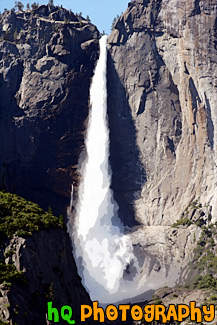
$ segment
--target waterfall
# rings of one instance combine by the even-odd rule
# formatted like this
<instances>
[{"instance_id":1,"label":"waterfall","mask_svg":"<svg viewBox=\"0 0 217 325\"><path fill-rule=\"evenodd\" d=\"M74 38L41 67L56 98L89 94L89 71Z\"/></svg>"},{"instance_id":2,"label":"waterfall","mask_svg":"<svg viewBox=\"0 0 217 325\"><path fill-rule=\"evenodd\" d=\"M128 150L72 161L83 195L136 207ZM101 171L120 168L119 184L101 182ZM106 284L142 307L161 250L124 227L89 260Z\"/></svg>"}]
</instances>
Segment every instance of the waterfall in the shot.
<instances>
[{"instance_id":1,"label":"waterfall","mask_svg":"<svg viewBox=\"0 0 217 325\"><path fill-rule=\"evenodd\" d=\"M98 300L105 303L117 301L126 298L127 293L132 285L132 279L126 280L127 276L130 272L130 265L137 269L138 262L133 253L133 246L128 236L123 234L123 226L118 218L118 206L113 197L113 193L110 187L111 183L111 172L109 162L109 133L107 117L107 90L106 77L107 55L107 37L103 36L100 40L100 55L93 78L90 90L90 110L85 143L86 151L85 159L80 163L80 183L78 193L78 198L72 217L69 210L69 231L73 242L74 254L79 273L82 278L84 285L89 292L92 300ZM134 291L132 295L136 295Z\"/></svg>"}]
</instances>

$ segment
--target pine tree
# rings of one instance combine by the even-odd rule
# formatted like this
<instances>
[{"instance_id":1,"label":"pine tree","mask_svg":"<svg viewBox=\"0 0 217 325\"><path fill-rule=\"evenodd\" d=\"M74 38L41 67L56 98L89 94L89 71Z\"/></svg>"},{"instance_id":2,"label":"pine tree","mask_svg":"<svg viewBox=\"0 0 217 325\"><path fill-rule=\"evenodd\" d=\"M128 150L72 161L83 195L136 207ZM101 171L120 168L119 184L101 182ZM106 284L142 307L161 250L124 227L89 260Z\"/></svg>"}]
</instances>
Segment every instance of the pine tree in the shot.
<instances>
[{"instance_id":1,"label":"pine tree","mask_svg":"<svg viewBox=\"0 0 217 325\"><path fill-rule=\"evenodd\" d=\"M113 30L117 21L120 17L118 14L116 17L114 17L111 28L111 32Z\"/></svg>"},{"instance_id":2,"label":"pine tree","mask_svg":"<svg viewBox=\"0 0 217 325\"><path fill-rule=\"evenodd\" d=\"M54 0L49 0L48 5L50 6L54 6Z\"/></svg>"},{"instance_id":3,"label":"pine tree","mask_svg":"<svg viewBox=\"0 0 217 325\"><path fill-rule=\"evenodd\" d=\"M37 7L37 3L35 1L32 5L31 3L31 8L34 9L38 8Z\"/></svg>"},{"instance_id":4,"label":"pine tree","mask_svg":"<svg viewBox=\"0 0 217 325\"><path fill-rule=\"evenodd\" d=\"M18 10L18 11L22 11L24 7L25 6L21 3L23 2L18 1L15 1L15 8L19 9Z\"/></svg>"}]
</instances>

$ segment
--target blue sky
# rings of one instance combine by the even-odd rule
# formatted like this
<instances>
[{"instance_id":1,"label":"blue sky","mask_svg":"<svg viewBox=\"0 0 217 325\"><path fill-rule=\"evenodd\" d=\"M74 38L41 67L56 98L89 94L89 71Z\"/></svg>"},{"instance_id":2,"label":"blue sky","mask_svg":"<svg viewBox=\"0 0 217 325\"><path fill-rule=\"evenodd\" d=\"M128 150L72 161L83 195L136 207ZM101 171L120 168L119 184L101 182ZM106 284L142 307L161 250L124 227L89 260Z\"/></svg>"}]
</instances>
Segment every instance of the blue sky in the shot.
<instances>
[{"instance_id":1,"label":"blue sky","mask_svg":"<svg viewBox=\"0 0 217 325\"><path fill-rule=\"evenodd\" d=\"M114 17L115 17L122 12L126 10L129 0L54 0L54 5L62 5L66 8L72 10L72 12L77 13L81 12L85 18L88 14L90 16L91 22L97 26L101 33L104 29L109 35L112 22ZM11 9L14 5L16 1L8 0L0 0L0 12L3 12L4 8ZM39 2L39 4L47 4L49 0L35 0L31 1L25 0L20 2L24 3L24 9L27 3Z\"/></svg>"}]
</instances>

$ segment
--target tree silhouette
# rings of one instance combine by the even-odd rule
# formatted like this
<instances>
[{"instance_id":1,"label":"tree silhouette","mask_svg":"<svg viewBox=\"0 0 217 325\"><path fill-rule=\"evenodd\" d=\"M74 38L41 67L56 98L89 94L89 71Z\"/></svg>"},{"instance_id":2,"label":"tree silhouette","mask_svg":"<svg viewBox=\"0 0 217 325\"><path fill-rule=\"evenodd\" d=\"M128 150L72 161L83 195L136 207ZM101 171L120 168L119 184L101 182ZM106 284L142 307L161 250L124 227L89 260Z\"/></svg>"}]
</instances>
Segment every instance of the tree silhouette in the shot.
<instances>
[{"instance_id":1,"label":"tree silhouette","mask_svg":"<svg viewBox=\"0 0 217 325\"><path fill-rule=\"evenodd\" d=\"M111 28L111 30L113 30L117 21L120 17L118 14L116 17L114 17Z\"/></svg>"},{"instance_id":2,"label":"tree silhouette","mask_svg":"<svg viewBox=\"0 0 217 325\"><path fill-rule=\"evenodd\" d=\"M49 0L48 5L50 6L54 6L54 0Z\"/></svg>"},{"instance_id":3,"label":"tree silhouette","mask_svg":"<svg viewBox=\"0 0 217 325\"><path fill-rule=\"evenodd\" d=\"M15 9L16 7L18 11L22 11L24 7L25 6L21 3L23 2L17 1L15 1Z\"/></svg>"},{"instance_id":4,"label":"tree silhouette","mask_svg":"<svg viewBox=\"0 0 217 325\"><path fill-rule=\"evenodd\" d=\"M37 4L35 1L32 5L31 3L31 7L32 9L36 9L38 5Z\"/></svg>"}]
</instances>

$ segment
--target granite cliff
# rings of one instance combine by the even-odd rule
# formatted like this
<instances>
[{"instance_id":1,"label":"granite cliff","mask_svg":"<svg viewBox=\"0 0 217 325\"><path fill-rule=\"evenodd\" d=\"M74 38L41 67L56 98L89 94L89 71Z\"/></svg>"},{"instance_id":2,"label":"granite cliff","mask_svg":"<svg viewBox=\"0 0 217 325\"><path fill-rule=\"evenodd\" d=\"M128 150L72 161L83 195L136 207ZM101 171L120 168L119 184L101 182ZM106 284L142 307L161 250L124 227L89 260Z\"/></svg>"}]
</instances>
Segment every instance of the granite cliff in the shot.
<instances>
[{"instance_id":1,"label":"granite cliff","mask_svg":"<svg viewBox=\"0 0 217 325\"><path fill-rule=\"evenodd\" d=\"M1 15L0 44L0 89L1 93L0 106L1 115L0 128L1 132L0 141L1 161L0 165L1 185L4 189L17 193L40 204L46 210L51 202L53 209L56 214L64 213L69 202L72 180L75 176L76 166L83 142L84 122L88 114L88 103L90 82L98 55L98 43L99 33L96 27L82 17L60 7L46 6L40 6L34 10L16 13L12 11L8 11Z\"/></svg>"},{"instance_id":2,"label":"granite cliff","mask_svg":"<svg viewBox=\"0 0 217 325\"><path fill-rule=\"evenodd\" d=\"M69 204L72 178L76 184L76 171L78 159L84 142L85 121L88 115L90 82L98 55L98 45L99 33L96 27L82 17L60 7L48 6L40 6L35 9L22 12L6 11L0 17L0 164L0 188L20 195L39 204L47 210L50 205L56 215L62 214L66 216L66 209ZM41 231L26 239L16 234L13 238L6 239L0 250L1 259L8 256L5 260L7 265L13 264L19 272L24 272L26 281L25 285L13 284L11 288L3 284L0 288L0 319L11 324L46 324L47 302L53 300L54 304L59 310L65 304L73 307L73 316L76 320L80 319L80 304L85 303L90 304L90 298L81 283L72 254L72 248L66 229L52 229ZM0 199L0 207L2 211L2 203Z\"/></svg>"},{"instance_id":3,"label":"granite cliff","mask_svg":"<svg viewBox=\"0 0 217 325\"><path fill-rule=\"evenodd\" d=\"M211 204L213 212L213 221L217 219L216 210L216 114L215 105L216 93L216 1L132 1L125 12L117 22L109 39L109 52L110 56L108 73L109 83L108 91L112 146L112 156L114 178L113 182L115 191L133 192L136 212L136 219L147 225L167 225L176 221L189 203L197 199L203 204ZM129 126L126 132L124 125Z\"/></svg>"},{"instance_id":4,"label":"granite cliff","mask_svg":"<svg viewBox=\"0 0 217 325\"><path fill-rule=\"evenodd\" d=\"M80 304L91 304L90 297L81 284L81 279L77 273L77 269L72 254L71 242L66 234L63 218L58 218L53 215L51 209L44 211L36 204L26 200L14 194L0 192L0 324L40 324L44 325L54 323L48 321L48 312L47 303L52 301L53 307L57 308L60 314L61 307L67 305L73 307L73 319L77 322L80 318ZM60 324L66 323L60 317Z\"/></svg>"},{"instance_id":5,"label":"granite cliff","mask_svg":"<svg viewBox=\"0 0 217 325\"><path fill-rule=\"evenodd\" d=\"M6 323L10 320L10 324L41 324L45 325L54 323L47 321L47 302L52 301L53 307L57 308L60 314L62 306L66 305L71 306L73 313L72 319L79 320L80 320L80 306L83 304L91 304L90 297L84 288L81 283L81 279L77 273L77 269L72 255L71 244L64 230L58 229L54 230L44 230L34 234L29 238L23 238L16 236L5 246L5 256L9 256L6 260L6 264L13 264L19 272L23 272L24 276L24 283L13 283L11 287L4 283L0 285L0 320ZM61 317L59 324L65 324ZM90 325L92 321L88 321Z\"/></svg>"},{"instance_id":6,"label":"granite cliff","mask_svg":"<svg viewBox=\"0 0 217 325\"><path fill-rule=\"evenodd\" d=\"M216 83L216 13L217 5L216 1L195 1L139 0L129 2L128 8L118 20L108 40L109 57L108 64L108 109L111 134L111 161L113 173L113 190L120 207L122 220L128 225L140 224L139 229L132 234L135 244L141 246L140 254L144 256L144 274L148 274L147 286L171 285L186 278L188 261L193 257L193 250L200 235L202 225L214 224L217 220L216 191L217 174L216 163L216 98L217 94Z\"/></svg>"}]
</instances>

